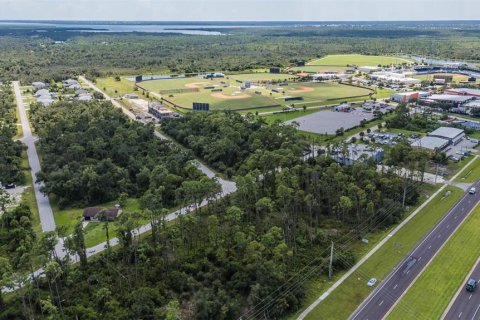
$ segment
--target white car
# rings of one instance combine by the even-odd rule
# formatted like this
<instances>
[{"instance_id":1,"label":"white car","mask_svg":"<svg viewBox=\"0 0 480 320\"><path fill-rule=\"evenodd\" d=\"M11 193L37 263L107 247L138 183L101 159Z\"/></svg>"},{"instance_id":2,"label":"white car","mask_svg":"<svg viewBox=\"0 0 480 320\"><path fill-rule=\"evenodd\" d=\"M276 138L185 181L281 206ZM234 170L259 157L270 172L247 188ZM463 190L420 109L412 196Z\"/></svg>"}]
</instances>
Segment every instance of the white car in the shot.
<instances>
[{"instance_id":1,"label":"white car","mask_svg":"<svg viewBox=\"0 0 480 320\"><path fill-rule=\"evenodd\" d=\"M368 287L372 287L376 284L377 280L376 278L372 278L368 281L367 285Z\"/></svg>"},{"instance_id":2,"label":"white car","mask_svg":"<svg viewBox=\"0 0 480 320\"><path fill-rule=\"evenodd\" d=\"M475 194L476 192L476 188L475 187L471 187L469 190L470 195L471 194Z\"/></svg>"}]
</instances>

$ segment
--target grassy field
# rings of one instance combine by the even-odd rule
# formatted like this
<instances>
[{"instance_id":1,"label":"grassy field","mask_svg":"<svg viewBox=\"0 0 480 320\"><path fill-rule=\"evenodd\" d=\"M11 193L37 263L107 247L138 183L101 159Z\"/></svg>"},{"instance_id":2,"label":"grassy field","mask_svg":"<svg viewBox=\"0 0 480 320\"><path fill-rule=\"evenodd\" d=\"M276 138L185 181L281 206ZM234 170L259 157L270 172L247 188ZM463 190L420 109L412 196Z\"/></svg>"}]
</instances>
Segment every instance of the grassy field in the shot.
<instances>
[{"instance_id":1,"label":"grassy field","mask_svg":"<svg viewBox=\"0 0 480 320\"><path fill-rule=\"evenodd\" d=\"M415 245L435 224L463 195L463 190L449 186L441 193L399 231L380 249L317 307L308 315L307 319L346 319L371 292L373 289L365 285L370 278L375 277L380 281L386 277L391 271L406 255ZM309 294L308 302L312 302L320 295L321 291L317 291ZM452 192L447 198L445 195L446 189ZM419 201L426 201L423 196ZM342 275L338 275L335 280ZM388 234L389 230L384 234ZM333 284L332 280L329 284Z\"/></svg>"},{"instance_id":2,"label":"grassy field","mask_svg":"<svg viewBox=\"0 0 480 320\"><path fill-rule=\"evenodd\" d=\"M283 87L286 96L300 96L304 97L304 102L315 101L325 101L333 99L342 99L350 97L363 96L367 99L369 98L370 90L353 86L339 84L332 82L322 82L320 83L307 83L291 84L287 87ZM296 104L303 102L299 101L290 101Z\"/></svg>"},{"instance_id":3,"label":"grassy field","mask_svg":"<svg viewBox=\"0 0 480 320\"><path fill-rule=\"evenodd\" d=\"M282 74L260 73L253 73L251 74L244 74L230 75L226 78L229 78L235 80L248 81L252 82L261 81L292 81L297 78L296 76L289 74Z\"/></svg>"},{"instance_id":4,"label":"grassy field","mask_svg":"<svg viewBox=\"0 0 480 320\"><path fill-rule=\"evenodd\" d=\"M106 78L97 78L95 83L97 87L104 91L107 94L113 98L115 98L131 93L135 93L139 95L139 97L144 99L147 98L141 94L144 93L140 90L135 92L135 87L134 82L125 79L125 77L121 77L121 81L116 81L114 77L110 77Z\"/></svg>"},{"instance_id":5,"label":"grassy field","mask_svg":"<svg viewBox=\"0 0 480 320\"><path fill-rule=\"evenodd\" d=\"M334 72L343 73L349 68L345 66L333 66L313 65L305 65L307 66L297 67L293 67L288 70L294 71L298 71L310 73L317 73Z\"/></svg>"},{"instance_id":6,"label":"grassy field","mask_svg":"<svg viewBox=\"0 0 480 320\"><path fill-rule=\"evenodd\" d=\"M472 183L480 179L480 158L477 158L470 166L466 168L462 174L456 179L457 182L470 183Z\"/></svg>"},{"instance_id":7,"label":"grassy field","mask_svg":"<svg viewBox=\"0 0 480 320\"><path fill-rule=\"evenodd\" d=\"M387 319L405 319L405 309L409 310L419 318L428 319L439 319L460 286L464 286L464 279L473 266L476 262L480 255L480 234L477 229L480 224L480 207L477 206L471 215L465 221L450 239L421 276L418 279L388 317Z\"/></svg>"},{"instance_id":8,"label":"grassy field","mask_svg":"<svg viewBox=\"0 0 480 320\"><path fill-rule=\"evenodd\" d=\"M268 95L267 95L265 90L260 90L266 94L259 95L255 94L253 90L240 91L239 89L232 87L224 88L222 92L211 92L211 90L207 90L201 89L200 92L185 93L179 94L173 94L173 97L168 97L168 99L186 108L192 108L193 102L210 103L210 110L222 110L226 109L231 110L269 106L273 106L280 105L281 101L275 100Z\"/></svg>"},{"instance_id":9,"label":"grassy field","mask_svg":"<svg viewBox=\"0 0 480 320\"><path fill-rule=\"evenodd\" d=\"M434 77L434 75L452 75L453 77L453 83L459 83L462 81L467 81L469 77L470 76L459 74L455 74L437 73L439 74L435 74L417 75L413 76L414 78L422 80L433 81ZM478 84L480 81L478 80L477 81Z\"/></svg>"},{"instance_id":10,"label":"grassy field","mask_svg":"<svg viewBox=\"0 0 480 320\"><path fill-rule=\"evenodd\" d=\"M371 56L355 54L349 54L345 55L329 55L320 59L312 61L307 65L333 66L346 66L351 65L362 66L370 66L385 65L394 64L411 63L412 61L404 58L389 56Z\"/></svg>"}]
</instances>

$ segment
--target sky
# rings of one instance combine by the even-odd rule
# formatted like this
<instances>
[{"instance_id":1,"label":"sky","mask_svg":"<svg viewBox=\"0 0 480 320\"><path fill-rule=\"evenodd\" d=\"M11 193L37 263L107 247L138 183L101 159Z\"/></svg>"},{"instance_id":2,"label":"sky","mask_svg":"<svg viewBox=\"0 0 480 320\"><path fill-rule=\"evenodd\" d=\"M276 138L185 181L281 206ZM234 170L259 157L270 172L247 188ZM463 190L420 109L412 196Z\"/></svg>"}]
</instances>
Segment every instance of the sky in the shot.
<instances>
[{"instance_id":1,"label":"sky","mask_svg":"<svg viewBox=\"0 0 480 320\"><path fill-rule=\"evenodd\" d=\"M339 21L436 20L480 20L480 0L0 0L0 20L91 20L112 21L133 20L140 21L144 20L155 21Z\"/></svg>"}]
</instances>

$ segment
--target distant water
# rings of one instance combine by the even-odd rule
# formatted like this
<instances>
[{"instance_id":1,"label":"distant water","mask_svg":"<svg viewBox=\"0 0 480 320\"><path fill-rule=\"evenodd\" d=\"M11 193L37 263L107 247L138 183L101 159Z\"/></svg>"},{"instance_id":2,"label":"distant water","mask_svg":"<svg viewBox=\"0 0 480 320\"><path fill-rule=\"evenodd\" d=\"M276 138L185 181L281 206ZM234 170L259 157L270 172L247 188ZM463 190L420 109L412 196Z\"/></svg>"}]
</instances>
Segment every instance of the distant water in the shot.
<instances>
[{"instance_id":1,"label":"distant water","mask_svg":"<svg viewBox=\"0 0 480 320\"><path fill-rule=\"evenodd\" d=\"M455 27L459 28L466 27L480 27L480 21L337 21L330 21L326 22L316 21L240 21L236 22L226 21L205 22L207 21L173 21L166 22L158 21L30 21L18 20L6 21L0 21L0 28L5 27L32 29L39 31L51 29L60 29L79 32L88 32L127 33L131 32L148 33L175 33L195 35L222 35L222 29L237 28L268 27L328 27L332 28L341 27L348 27L348 28L361 26L366 27L406 27L410 28L423 27L431 28L432 27Z\"/></svg>"},{"instance_id":2,"label":"distant water","mask_svg":"<svg viewBox=\"0 0 480 320\"><path fill-rule=\"evenodd\" d=\"M178 25L174 24L168 25L131 24L98 24L76 23L71 23L29 22L12 22L0 21L0 27L14 27L34 29L38 31L53 29L66 29L70 31L82 32L105 33L129 33L133 32L144 33L175 33L195 35L222 35L220 31L201 30L207 28L212 28L212 26L188 25ZM213 26L216 28L231 28L231 26Z\"/></svg>"}]
</instances>

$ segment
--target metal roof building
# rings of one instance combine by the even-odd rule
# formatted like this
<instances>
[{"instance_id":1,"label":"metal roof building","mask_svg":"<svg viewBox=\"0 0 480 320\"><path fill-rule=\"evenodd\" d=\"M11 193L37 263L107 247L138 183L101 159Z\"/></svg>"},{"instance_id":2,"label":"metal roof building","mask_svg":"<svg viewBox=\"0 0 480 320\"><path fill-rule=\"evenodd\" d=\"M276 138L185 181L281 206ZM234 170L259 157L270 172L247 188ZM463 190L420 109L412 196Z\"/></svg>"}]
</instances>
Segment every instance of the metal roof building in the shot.
<instances>
[{"instance_id":1,"label":"metal roof building","mask_svg":"<svg viewBox=\"0 0 480 320\"><path fill-rule=\"evenodd\" d=\"M464 130L456 128L450 127L441 127L437 129L428 134L429 137L436 137L445 139L452 143L456 143L458 140L462 139L465 135L465 134Z\"/></svg>"},{"instance_id":2,"label":"metal roof building","mask_svg":"<svg viewBox=\"0 0 480 320\"><path fill-rule=\"evenodd\" d=\"M449 143L449 141L443 138L434 137L428 136L427 136L413 142L411 145L414 147L418 147L427 149L432 150L441 150L445 148Z\"/></svg>"},{"instance_id":3,"label":"metal roof building","mask_svg":"<svg viewBox=\"0 0 480 320\"><path fill-rule=\"evenodd\" d=\"M468 95L473 96L480 97L480 91L479 89L465 88L453 88L451 89L446 89L445 92L450 94L461 95Z\"/></svg>"},{"instance_id":4,"label":"metal roof building","mask_svg":"<svg viewBox=\"0 0 480 320\"><path fill-rule=\"evenodd\" d=\"M474 97L470 96L459 95L451 94L433 94L426 99L431 100L432 100L436 102L453 103L457 104L461 104L465 103L474 99Z\"/></svg>"}]
</instances>

